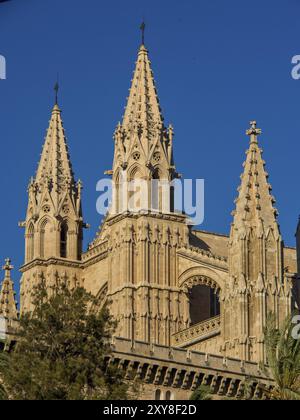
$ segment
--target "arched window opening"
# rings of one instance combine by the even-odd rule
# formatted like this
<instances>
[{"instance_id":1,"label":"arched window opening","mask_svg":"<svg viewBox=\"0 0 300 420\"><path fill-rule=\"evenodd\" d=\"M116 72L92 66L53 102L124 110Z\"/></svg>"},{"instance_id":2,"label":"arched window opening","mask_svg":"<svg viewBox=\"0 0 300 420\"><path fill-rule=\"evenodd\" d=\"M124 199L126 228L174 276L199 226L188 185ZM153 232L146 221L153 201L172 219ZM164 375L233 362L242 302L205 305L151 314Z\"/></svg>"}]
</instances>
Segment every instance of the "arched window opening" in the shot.
<instances>
[{"instance_id":1,"label":"arched window opening","mask_svg":"<svg viewBox=\"0 0 300 420\"><path fill-rule=\"evenodd\" d=\"M63 223L61 227L60 238L60 257L63 258L67 258L67 250L68 232L68 227L66 223Z\"/></svg>"},{"instance_id":2,"label":"arched window opening","mask_svg":"<svg viewBox=\"0 0 300 420\"><path fill-rule=\"evenodd\" d=\"M28 262L34 259L34 226L31 224L28 230L27 245L27 260Z\"/></svg>"},{"instance_id":3,"label":"arched window opening","mask_svg":"<svg viewBox=\"0 0 300 420\"><path fill-rule=\"evenodd\" d=\"M121 208L120 204L122 199L121 192L122 191L121 187L122 187L120 179L120 174L118 173L115 179L113 194L112 210L113 215L116 214L120 213L118 212L123 212L123 208Z\"/></svg>"},{"instance_id":4,"label":"arched window opening","mask_svg":"<svg viewBox=\"0 0 300 420\"><path fill-rule=\"evenodd\" d=\"M52 241L52 228L51 223L49 220L45 220L41 226L40 235L40 254L41 258L47 259L53 256Z\"/></svg>"},{"instance_id":5,"label":"arched window opening","mask_svg":"<svg viewBox=\"0 0 300 420\"><path fill-rule=\"evenodd\" d=\"M174 185L171 185L170 190L170 212L173 213L175 212L175 189Z\"/></svg>"},{"instance_id":6,"label":"arched window opening","mask_svg":"<svg viewBox=\"0 0 300 420\"><path fill-rule=\"evenodd\" d=\"M190 311L191 325L194 325L200 323L216 316L220 315L220 304L219 297L214 289L204 285L198 285L193 287L190 291L189 295L190 303Z\"/></svg>"},{"instance_id":7,"label":"arched window opening","mask_svg":"<svg viewBox=\"0 0 300 420\"><path fill-rule=\"evenodd\" d=\"M174 399L173 395L171 391L167 391L166 394L166 401L170 401L174 400Z\"/></svg>"},{"instance_id":8,"label":"arched window opening","mask_svg":"<svg viewBox=\"0 0 300 420\"><path fill-rule=\"evenodd\" d=\"M160 399L161 401L161 394L162 396L161 391L160 389L157 389L155 393L155 400L159 401Z\"/></svg>"},{"instance_id":9,"label":"arched window opening","mask_svg":"<svg viewBox=\"0 0 300 420\"><path fill-rule=\"evenodd\" d=\"M137 213L148 208L147 186L147 182L143 178L142 172L139 167L135 167L130 173L128 189L128 206L127 210L134 213Z\"/></svg>"},{"instance_id":10,"label":"arched window opening","mask_svg":"<svg viewBox=\"0 0 300 420\"><path fill-rule=\"evenodd\" d=\"M159 184L160 176L159 171L157 168L152 175L151 192L151 206L154 211L159 211L161 206L160 193L160 189Z\"/></svg>"}]
</instances>

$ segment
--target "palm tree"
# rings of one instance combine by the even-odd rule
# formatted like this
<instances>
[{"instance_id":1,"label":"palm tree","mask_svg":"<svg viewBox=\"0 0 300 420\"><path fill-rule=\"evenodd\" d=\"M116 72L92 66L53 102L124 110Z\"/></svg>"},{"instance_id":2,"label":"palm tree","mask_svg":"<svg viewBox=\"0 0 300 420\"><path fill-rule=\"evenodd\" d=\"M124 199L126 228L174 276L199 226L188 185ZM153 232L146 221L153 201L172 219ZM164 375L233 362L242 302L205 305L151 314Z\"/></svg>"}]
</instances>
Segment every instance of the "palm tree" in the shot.
<instances>
[{"instance_id":1,"label":"palm tree","mask_svg":"<svg viewBox=\"0 0 300 420\"><path fill-rule=\"evenodd\" d=\"M270 391L264 390L272 400L300 400L300 340L293 338L293 330L295 326L292 321L292 317L288 317L279 329L276 327L276 323L274 315L270 314L265 329L265 334L266 352L268 364L271 374L275 382L275 387Z\"/></svg>"}]
</instances>

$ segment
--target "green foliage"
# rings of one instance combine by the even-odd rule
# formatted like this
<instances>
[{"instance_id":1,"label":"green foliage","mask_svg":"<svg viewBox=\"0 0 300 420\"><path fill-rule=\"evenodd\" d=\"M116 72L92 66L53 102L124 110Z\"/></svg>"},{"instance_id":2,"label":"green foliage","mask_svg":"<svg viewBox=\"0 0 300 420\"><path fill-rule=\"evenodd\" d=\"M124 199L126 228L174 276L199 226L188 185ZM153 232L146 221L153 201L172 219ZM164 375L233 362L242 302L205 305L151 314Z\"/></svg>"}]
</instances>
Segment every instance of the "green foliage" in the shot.
<instances>
[{"instance_id":1,"label":"green foliage","mask_svg":"<svg viewBox=\"0 0 300 420\"><path fill-rule=\"evenodd\" d=\"M212 395L209 387L207 386L201 386L195 390L190 399L191 401L210 400L212 399Z\"/></svg>"},{"instance_id":2,"label":"green foliage","mask_svg":"<svg viewBox=\"0 0 300 420\"><path fill-rule=\"evenodd\" d=\"M7 368L3 372L5 383L12 399L23 400L61 400L128 399L129 386L120 372L116 372L114 368L107 368L106 358L110 353L110 340L115 328L115 324L112 320L106 307L96 314L89 310L95 302L93 297L81 288L70 290L64 286L54 287L49 294L42 283L35 291L33 297L34 311L30 314L26 314L21 318L19 336L17 344L9 356Z\"/></svg>"},{"instance_id":3,"label":"green foliage","mask_svg":"<svg viewBox=\"0 0 300 420\"><path fill-rule=\"evenodd\" d=\"M4 345L5 344L0 342L0 372L7 368L7 364L8 358L7 354L1 348L4 348ZM2 382L2 379L0 375L0 400L7 400L8 398L8 396L5 388ZM2 343L3 345L1 345Z\"/></svg>"},{"instance_id":4,"label":"green foliage","mask_svg":"<svg viewBox=\"0 0 300 420\"><path fill-rule=\"evenodd\" d=\"M271 313L268 318L265 330L265 337L267 357L269 367L276 384L274 389L269 392L269 398L277 400L300 400L300 340L293 339L292 331L295 326L292 322L292 317L287 318L279 330L276 326L275 318Z\"/></svg>"}]
</instances>

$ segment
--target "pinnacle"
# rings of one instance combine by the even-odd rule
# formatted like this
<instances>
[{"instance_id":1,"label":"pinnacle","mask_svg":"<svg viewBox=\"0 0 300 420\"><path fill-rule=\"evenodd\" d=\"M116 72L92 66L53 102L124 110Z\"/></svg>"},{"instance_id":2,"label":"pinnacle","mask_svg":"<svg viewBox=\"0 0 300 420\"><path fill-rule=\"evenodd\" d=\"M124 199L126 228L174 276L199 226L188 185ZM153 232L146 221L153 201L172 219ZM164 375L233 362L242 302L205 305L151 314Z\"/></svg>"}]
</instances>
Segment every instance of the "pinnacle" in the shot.
<instances>
[{"instance_id":1,"label":"pinnacle","mask_svg":"<svg viewBox=\"0 0 300 420\"><path fill-rule=\"evenodd\" d=\"M14 284L11 278L11 271L13 268L10 259L6 259L3 269L5 272L5 277L2 283L0 294L0 315L4 316L11 319L16 319L18 316L17 308L15 298Z\"/></svg>"},{"instance_id":2,"label":"pinnacle","mask_svg":"<svg viewBox=\"0 0 300 420\"><path fill-rule=\"evenodd\" d=\"M136 127L139 126L143 127L144 131L144 135L149 141L154 136L155 125L159 124L163 125L163 118L160 106L150 61L148 56L148 52L145 46L141 45L139 51L133 78L122 124L123 128L128 132L133 133Z\"/></svg>"},{"instance_id":3,"label":"pinnacle","mask_svg":"<svg viewBox=\"0 0 300 420\"><path fill-rule=\"evenodd\" d=\"M253 121L246 133L250 138L250 145L246 154L247 156L244 165L244 172L241 176L241 184L238 190L239 195L236 201L236 209L234 217L234 223L237 227L245 222L254 226L259 226L259 220L262 220L265 226L272 226L277 223L277 213L274 207L275 199L271 194L270 185L268 181L269 174L265 171L265 162L262 157L262 151L259 146L258 141L258 136L262 133L261 129L257 128L257 122Z\"/></svg>"}]
</instances>

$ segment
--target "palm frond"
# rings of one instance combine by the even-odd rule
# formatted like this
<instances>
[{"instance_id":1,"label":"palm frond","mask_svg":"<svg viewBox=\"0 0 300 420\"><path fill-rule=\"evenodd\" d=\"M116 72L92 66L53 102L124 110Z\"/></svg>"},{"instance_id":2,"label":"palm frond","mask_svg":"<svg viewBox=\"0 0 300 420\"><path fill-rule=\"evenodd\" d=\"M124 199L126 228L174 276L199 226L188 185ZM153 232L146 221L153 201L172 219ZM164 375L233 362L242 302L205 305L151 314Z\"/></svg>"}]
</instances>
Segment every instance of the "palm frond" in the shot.
<instances>
[{"instance_id":1,"label":"palm frond","mask_svg":"<svg viewBox=\"0 0 300 420\"><path fill-rule=\"evenodd\" d=\"M266 351L269 368L276 385L271 392L271 398L283 400L300 400L300 340L296 340L293 338L292 331L294 327L292 321L292 317L288 316L279 329L276 326L275 315L269 314L265 330L265 337Z\"/></svg>"}]
</instances>

